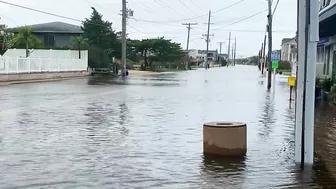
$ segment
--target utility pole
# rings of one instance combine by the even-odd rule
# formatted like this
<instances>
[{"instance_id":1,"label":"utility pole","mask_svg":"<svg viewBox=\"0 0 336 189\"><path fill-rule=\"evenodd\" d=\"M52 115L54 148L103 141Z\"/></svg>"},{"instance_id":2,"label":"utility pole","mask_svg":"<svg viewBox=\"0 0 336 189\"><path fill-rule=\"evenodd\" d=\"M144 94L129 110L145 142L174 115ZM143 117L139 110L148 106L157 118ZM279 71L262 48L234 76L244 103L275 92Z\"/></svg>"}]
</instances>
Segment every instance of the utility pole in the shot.
<instances>
[{"instance_id":1,"label":"utility pole","mask_svg":"<svg viewBox=\"0 0 336 189\"><path fill-rule=\"evenodd\" d=\"M206 54L205 67L207 70L208 66L208 58L209 46L209 42L210 28L211 13L211 9L209 12L208 25L207 36L206 34L207 40L206 39L207 43Z\"/></svg>"},{"instance_id":2,"label":"utility pole","mask_svg":"<svg viewBox=\"0 0 336 189\"><path fill-rule=\"evenodd\" d=\"M316 66L317 44L319 40L318 30L319 31L318 1L314 0L298 0L298 58L297 81L296 107L295 136L295 162L300 164L301 168L304 169L306 165L312 167L314 159L314 124L315 88Z\"/></svg>"},{"instance_id":3,"label":"utility pole","mask_svg":"<svg viewBox=\"0 0 336 189\"><path fill-rule=\"evenodd\" d=\"M220 48L220 53L219 53L221 56L222 52L222 44L225 44L225 42L219 42ZM219 56L220 65L222 62L222 58L223 57Z\"/></svg>"},{"instance_id":4,"label":"utility pole","mask_svg":"<svg viewBox=\"0 0 336 189\"><path fill-rule=\"evenodd\" d=\"M220 46L220 54L222 54L222 45L226 43L224 42L218 42L218 43Z\"/></svg>"},{"instance_id":5,"label":"utility pole","mask_svg":"<svg viewBox=\"0 0 336 189\"><path fill-rule=\"evenodd\" d=\"M271 56L272 52L272 16L273 18L272 11L272 0L268 0L268 40L268 59L268 82L267 89L271 89L272 83L272 60Z\"/></svg>"},{"instance_id":6,"label":"utility pole","mask_svg":"<svg viewBox=\"0 0 336 189\"><path fill-rule=\"evenodd\" d=\"M263 42L261 45L261 48L259 52L259 71L262 71L262 67L263 65L262 61L263 53L262 55L263 51Z\"/></svg>"},{"instance_id":7,"label":"utility pole","mask_svg":"<svg viewBox=\"0 0 336 189\"><path fill-rule=\"evenodd\" d=\"M188 32L187 41L187 45L186 50L190 49L189 48L189 44L190 36L191 25L197 25L197 23L182 23L182 25L187 25Z\"/></svg>"},{"instance_id":8,"label":"utility pole","mask_svg":"<svg viewBox=\"0 0 336 189\"><path fill-rule=\"evenodd\" d=\"M236 55L236 50L237 46L236 37L235 38L235 42L234 55L234 65L235 67Z\"/></svg>"},{"instance_id":9,"label":"utility pole","mask_svg":"<svg viewBox=\"0 0 336 189\"><path fill-rule=\"evenodd\" d=\"M229 38L228 51L228 58L227 67L229 65L230 59L230 49L231 35L231 31L229 34Z\"/></svg>"},{"instance_id":10,"label":"utility pole","mask_svg":"<svg viewBox=\"0 0 336 189\"><path fill-rule=\"evenodd\" d=\"M126 21L127 13L126 0L122 0L122 62L122 76L126 76L126 64L127 60L126 53Z\"/></svg>"},{"instance_id":11,"label":"utility pole","mask_svg":"<svg viewBox=\"0 0 336 189\"><path fill-rule=\"evenodd\" d=\"M263 59L262 70L262 75L264 75L266 64L267 66L266 53L266 45L267 35L265 34L263 46L263 51L262 55Z\"/></svg>"},{"instance_id":12,"label":"utility pole","mask_svg":"<svg viewBox=\"0 0 336 189\"><path fill-rule=\"evenodd\" d=\"M232 63L234 67L234 44L232 43L231 53L233 53L231 55L232 59Z\"/></svg>"}]
</instances>

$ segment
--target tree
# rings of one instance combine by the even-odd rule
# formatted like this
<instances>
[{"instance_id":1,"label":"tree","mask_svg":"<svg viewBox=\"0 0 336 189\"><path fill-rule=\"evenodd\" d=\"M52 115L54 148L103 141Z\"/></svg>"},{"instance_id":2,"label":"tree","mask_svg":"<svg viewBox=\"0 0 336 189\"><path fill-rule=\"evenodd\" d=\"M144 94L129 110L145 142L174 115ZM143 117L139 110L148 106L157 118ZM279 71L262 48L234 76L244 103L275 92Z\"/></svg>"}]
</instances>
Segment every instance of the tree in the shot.
<instances>
[{"instance_id":1,"label":"tree","mask_svg":"<svg viewBox=\"0 0 336 189\"><path fill-rule=\"evenodd\" d=\"M91 53L91 47L94 46L94 51L98 51L99 48L102 52L98 54L107 54L111 61L113 57L120 58L121 56L121 43L117 39L115 32L112 28L112 23L102 19L103 15L100 14L96 9L92 7L92 13L90 18L83 20L82 28L83 32L83 37L88 39L88 43L90 47L89 50L89 57ZM108 67L110 61L102 63L103 59L98 60L100 56L93 56L98 59L90 59L89 66L94 65L98 65Z\"/></svg>"},{"instance_id":2,"label":"tree","mask_svg":"<svg viewBox=\"0 0 336 189\"><path fill-rule=\"evenodd\" d=\"M145 65L146 68L149 64L148 63L148 52L152 50L153 46L153 40L151 39L145 39L141 41L140 41L136 44L136 48L137 52L140 52L142 57L143 57Z\"/></svg>"},{"instance_id":3,"label":"tree","mask_svg":"<svg viewBox=\"0 0 336 189\"><path fill-rule=\"evenodd\" d=\"M140 53L144 60L145 66L149 66L152 68L153 61L154 62L160 62L161 66L163 64L171 63L170 64L176 61L180 61L180 62L184 60L185 56L180 45L181 44L174 43L170 41L172 40L167 40L162 37L161 38L147 39L145 39L141 41L139 41L134 45L137 52Z\"/></svg>"},{"instance_id":4,"label":"tree","mask_svg":"<svg viewBox=\"0 0 336 189\"><path fill-rule=\"evenodd\" d=\"M13 44L14 47L19 48L23 47L24 46L26 50L26 57L29 57L29 48L39 48L43 47L43 44L41 40L34 35L31 27L21 27L20 29L19 27L17 34L16 33L9 43L12 44Z\"/></svg>"},{"instance_id":5,"label":"tree","mask_svg":"<svg viewBox=\"0 0 336 189\"><path fill-rule=\"evenodd\" d=\"M75 49L79 51L79 59L81 59L81 50L87 49L88 47L88 39L86 38L81 37L83 36L80 36L76 37L72 37L69 43L69 47L72 49Z\"/></svg>"},{"instance_id":6,"label":"tree","mask_svg":"<svg viewBox=\"0 0 336 189\"><path fill-rule=\"evenodd\" d=\"M153 40L152 43L152 50L153 52L161 62L171 62L180 61L184 58L185 54L184 54L180 45L181 44L171 42L171 40L167 40L162 37L163 38L158 38Z\"/></svg>"}]
</instances>

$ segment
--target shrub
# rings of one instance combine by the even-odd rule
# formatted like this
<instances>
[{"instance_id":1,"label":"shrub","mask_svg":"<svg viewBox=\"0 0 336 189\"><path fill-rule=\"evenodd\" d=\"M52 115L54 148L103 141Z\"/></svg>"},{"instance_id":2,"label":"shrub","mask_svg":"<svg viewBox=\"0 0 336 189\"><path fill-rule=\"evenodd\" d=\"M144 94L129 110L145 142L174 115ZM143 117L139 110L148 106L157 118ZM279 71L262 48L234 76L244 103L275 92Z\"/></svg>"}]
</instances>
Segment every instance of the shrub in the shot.
<instances>
[{"instance_id":1,"label":"shrub","mask_svg":"<svg viewBox=\"0 0 336 189\"><path fill-rule=\"evenodd\" d=\"M291 69L291 63L288 61L281 61L280 60L278 69L282 69L289 70Z\"/></svg>"},{"instance_id":2,"label":"shrub","mask_svg":"<svg viewBox=\"0 0 336 189\"><path fill-rule=\"evenodd\" d=\"M324 90L329 92L332 86L333 86L333 82L332 79L328 78L329 79L324 79L322 82L322 86Z\"/></svg>"}]
</instances>

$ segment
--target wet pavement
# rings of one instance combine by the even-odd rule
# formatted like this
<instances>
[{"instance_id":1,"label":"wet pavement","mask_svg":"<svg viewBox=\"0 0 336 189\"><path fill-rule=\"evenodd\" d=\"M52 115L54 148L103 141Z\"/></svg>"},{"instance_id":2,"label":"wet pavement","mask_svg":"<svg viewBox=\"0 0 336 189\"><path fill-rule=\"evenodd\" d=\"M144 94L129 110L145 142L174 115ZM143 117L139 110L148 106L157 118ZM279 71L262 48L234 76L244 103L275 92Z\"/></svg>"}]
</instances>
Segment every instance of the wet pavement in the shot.
<instances>
[{"instance_id":1,"label":"wet pavement","mask_svg":"<svg viewBox=\"0 0 336 189\"><path fill-rule=\"evenodd\" d=\"M91 78L42 83L35 83L0 87L0 101L1 105L0 116L0 188L98 188L202 188L206 189L219 188L335 188L336 184L322 162L318 163L312 171L300 172L294 163L294 104L289 104L289 90L286 77L279 75L271 92L266 92L266 83L261 83L257 67L247 66L235 66L237 67L218 68L207 70L203 69L155 76L120 78ZM244 121L248 126L248 152L246 157L241 159L233 159L204 156L202 152L202 125L205 121Z\"/></svg>"}]
</instances>

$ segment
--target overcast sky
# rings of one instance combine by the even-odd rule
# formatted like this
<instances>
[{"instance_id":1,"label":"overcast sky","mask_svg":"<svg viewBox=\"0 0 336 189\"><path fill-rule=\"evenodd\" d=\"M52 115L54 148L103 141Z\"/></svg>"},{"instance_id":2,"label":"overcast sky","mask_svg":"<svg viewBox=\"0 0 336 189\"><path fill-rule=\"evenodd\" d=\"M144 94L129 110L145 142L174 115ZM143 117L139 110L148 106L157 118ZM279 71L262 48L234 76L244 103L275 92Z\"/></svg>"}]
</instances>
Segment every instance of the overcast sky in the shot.
<instances>
[{"instance_id":1,"label":"overcast sky","mask_svg":"<svg viewBox=\"0 0 336 189\"><path fill-rule=\"evenodd\" d=\"M223 53L227 53L227 49L229 32L232 31L232 37L237 39L237 51L238 57L256 55L261 46L264 36L267 17L267 0L155 0L128 0L127 6L134 11L134 16L128 20L128 32L130 37L137 39L164 36L182 44L183 48L186 48L187 28L181 23L197 23L198 25L192 27L190 41L189 49L205 49L206 45L205 40L201 36L207 32L208 11L212 11L210 34L215 34L211 38L210 49L219 49L219 42L227 42L223 47ZM121 28L121 16L119 15L121 8L121 0L3 0L8 2L25 6L81 20L89 17L92 11L89 7L94 7L103 15L103 19L113 22L113 28L119 31ZM274 16L273 25L273 49L280 49L281 42L282 38L294 37L296 29L296 1L292 0L280 0L278 7ZM1 24L5 24L11 27L21 25L28 25L56 21L60 21L80 25L80 22L64 19L53 16L46 15L0 3L0 10ZM229 8L220 11L219 10L237 2L239 3ZM277 0L273 0L273 6L275 6ZM257 15L248 19L244 19L253 15Z\"/></svg>"}]
</instances>

